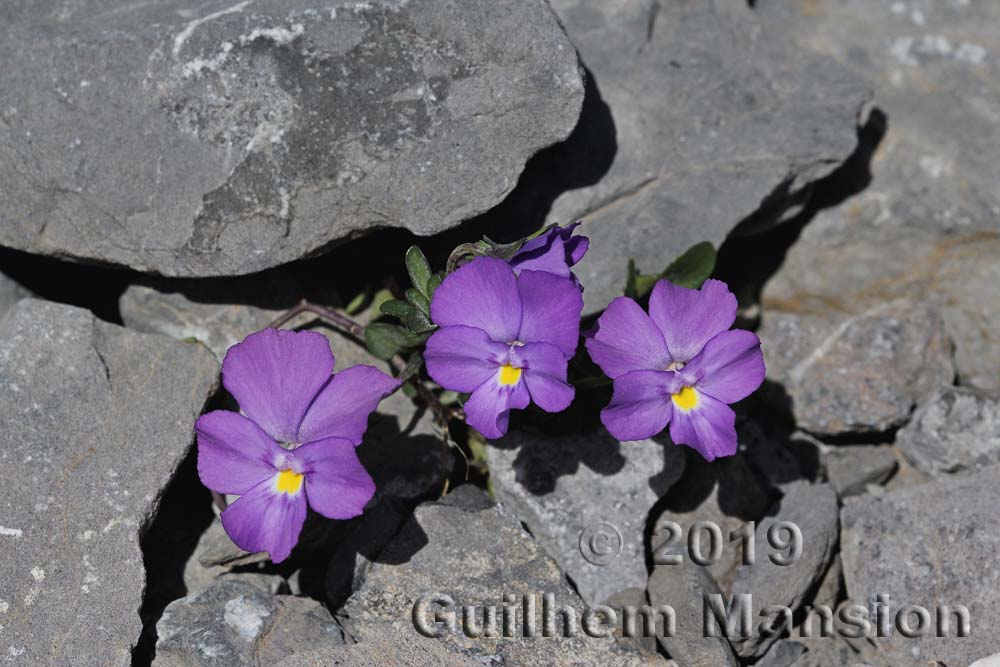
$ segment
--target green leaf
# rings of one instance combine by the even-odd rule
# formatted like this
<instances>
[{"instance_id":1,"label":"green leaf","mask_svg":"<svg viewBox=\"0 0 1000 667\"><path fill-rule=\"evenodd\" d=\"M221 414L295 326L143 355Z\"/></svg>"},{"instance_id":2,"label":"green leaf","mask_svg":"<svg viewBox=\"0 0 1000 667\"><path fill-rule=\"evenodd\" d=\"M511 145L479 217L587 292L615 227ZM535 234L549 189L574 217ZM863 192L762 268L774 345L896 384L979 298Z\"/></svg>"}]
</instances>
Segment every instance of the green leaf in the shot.
<instances>
[{"instance_id":1,"label":"green leaf","mask_svg":"<svg viewBox=\"0 0 1000 667\"><path fill-rule=\"evenodd\" d=\"M638 298L638 295L636 282L638 275L638 271L634 259L628 259L626 283L624 290L624 296L634 299Z\"/></svg>"},{"instance_id":2,"label":"green leaf","mask_svg":"<svg viewBox=\"0 0 1000 667\"><path fill-rule=\"evenodd\" d=\"M443 272L438 272L429 279L427 286L427 294L428 299L432 299L436 289L442 284L444 275Z\"/></svg>"},{"instance_id":3,"label":"green leaf","mask_svg":"<svg viewBox=\"0 0 1000 667\"><path fill-rule=\"evenodd\" d=\"M451 390L443 390L438 397L440 403L445 406L453 405L459 402L460 397L458 392Z\"/></svg>"},{"instance_id":4,"label":"green leaf","mask_svg":"<svg viewBox=\"0 0 1000 667\"><path fill-rule=\"evenodd\" d=\"M412 307L404 319L404 323L409 330L415 334L421 334L426 332L433 331L436 327L424 313Z\"/></svg>"},{"instance_id":5,"label":"green leaf","mask_svg":"<svg viewBox=\"0 0 1000 667\"><path fill-rule=\"evenodd\" d=\"M365 326L365 339L369 352L380 359L390 359L401 350L414 345L413 338L409 332L397 325L386 323L376 322Z\"/></svg>"},{"instance_id":6,"label":"green leaf","mask_svg":"<svg viewBox=\"0 0 1000 667\"><path fill-rule=\"evenodd\" d=\"M691 247L672 262L663 272L660 276L679 286L695 289L699 288L711 275L714 270L716 262L716 252L714 246L709 242L701 242Z\"/></svg>"},{"instance_id":7,"label":"green leaf","mask_svg":"<svg viewBox=\"0 0 1000 667\"><path fill-rule=\"evenodd\" d=\"M404 301L396 299L391 299L381 304L380 311L385 314L404 320L415 307Z\"/></svg>"},{"instance_id":8,"label":"green leaf","mask_svg":"<svg viewBox=\"0 0 1000 667\"><path fill-rule=\"evenodd\" d=\"M432 275L430 266L425 256L418 246L411 246L407 251L405 257L405 261L408 273L410 277L412 285L425 296L429 298L427 287L428 282Z\"/></svg>"},{"instance_id":9,"label":"green leaf","mask_svg":"<svg viewBox=\"0 0 1000 667\"><path fill-rule=\"evenodd\" d=\"M421 292L413 288L408 288L405 293L407 299L411 304L419 309L424 315L429 316L430 312L430 303L426 296Z\"/></svg>"},{"instance_id":10,"label":"green leaf","mask_svg":"<svg viewBox=\"0 0 1000 667\"><path fill-rule=\"evenodd\" d=\"M394 299L392 293L388 288L383 288L376 291L372 297L370 307L374 313L381 312L381 305L387 301Z\"/></svg>"},{"instance_id":11,"label":"green leaf","mask_svg":"<svg viewBox=\"0 0 1000 667\"><path fill-rule=\"evenodd\" d=\"M355 315L363 310L369 301L371 296L370 289L365 289L356 295L345 307L346 312L350 315Z\"/></svg>"},{"instance_id":12,"label":"green leaf","mask_svg":"<svg viewBox=\"0 0 1000 667\"><path fill-rule=\"evenodd\" d=\"M415 387L410 383L403 384L401 389L405 396L411 399L416 399L418 395Z\"/></svg>"}]
</instances>

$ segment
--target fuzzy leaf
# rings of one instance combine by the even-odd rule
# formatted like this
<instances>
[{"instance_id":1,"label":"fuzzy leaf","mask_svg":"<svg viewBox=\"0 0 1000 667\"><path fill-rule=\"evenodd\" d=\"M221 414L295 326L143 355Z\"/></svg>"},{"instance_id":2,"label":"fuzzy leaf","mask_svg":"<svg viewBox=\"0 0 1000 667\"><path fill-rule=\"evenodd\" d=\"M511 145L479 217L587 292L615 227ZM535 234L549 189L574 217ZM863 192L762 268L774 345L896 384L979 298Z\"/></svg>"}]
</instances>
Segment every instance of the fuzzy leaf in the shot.
<instances>
[{"instance_id":1,"label":"fuzzy leaf","mask_svg":"<svg viewBox=\"0 0 1000 667\"><path fill-rule=\"evenodd\" d=\"M414 345L413 337L408 331L397 325L386 323L377 322L365 326L365 339L369 352L378 358L388 360L404 349Z\"/></svg>"},{"instance_id":2,"label":"fuzzy leaf","mask_svg":"<svg viewBox=\"0 0 1000 667\"><path fill-rule=\"evenodd\" d=\"M404 292L408 301L422 312L425 316L429 316L430 312L430 304L428 298L421 292L413 288L409 288Z\"/></svg>"},{"instance_id":3,"label":"fuzzy leaf","mask_svg":"<svg viewBox=\"0 0 1000 667\"><path fill-rule=\"evenodd\" d=\"M407 251L405 257L405 262L412 285L423 295L429 298L427 288L428 282L432 275L432 272L428 261L418 246L411 246Z\"/></svg>"},{"instance_id":4,"label":"fuzzy leaf","mask_svg":"<svg viewBox=\"0 0 1000 667\"><path fill-rule=\"evenodd\" d=\"M381 304L380 309L382 313L404 320L414 308L412 305L404 301L396 299L390 299Z\"/></svg>"},{"instance_id":5,"label":"fuzzy leaf","mask_svg":"<svg viewBox=\"0 0 1000 667\"><path fill-rule=\"evenodd\" d=\"M668 280L676 285L693 289L698 289L711 275L714 270L716 262L716 252L714 246L709 242L701 242L691 247L672 262L663 272L660 277Z\"/></svg>"}]
</instances>

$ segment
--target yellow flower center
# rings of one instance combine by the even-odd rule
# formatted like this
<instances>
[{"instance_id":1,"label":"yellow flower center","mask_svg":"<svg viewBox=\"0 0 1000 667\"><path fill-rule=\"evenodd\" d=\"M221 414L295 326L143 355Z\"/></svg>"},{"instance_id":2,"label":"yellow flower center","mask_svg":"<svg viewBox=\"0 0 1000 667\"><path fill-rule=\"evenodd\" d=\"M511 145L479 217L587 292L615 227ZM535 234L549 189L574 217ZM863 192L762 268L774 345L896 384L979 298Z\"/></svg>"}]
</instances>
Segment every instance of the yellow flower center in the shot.
<instances>
[{"instance_id":1,"label":"yellow flower center","mask_svg":"<svg viewBox=\"0 0 1000 667\"><path fill-rule=\"evenodd\" d=\"M292 495L296 494L301 488L304 476L290 469L286 469L279 472L276 481L276 487L277 491Z\"/></svg>"},{"instance_id":2,"label":"yellow flower center","mask_svg":"<svg viewBox=\"0 0 1000 667\"><path fill-rule=\"evenodd\" d=\"M519 382L522 372L521 368L514 367L509 364L505 364L500 367L499 376L499 381L501 385L507 385L505 386L515 385Z\"/></svg>"},{"instance_id":3,"label":"yellow flower center","mask_svg":"<svg viewBox=\"0 0 1000 667\"><path fill-rule=\"evenodd\" d=\"M699 396L696 390L692 387L683 387L679 392L672 395L672 399L675 406L686 412L695 408L698 404L699 400Z\"/></svg>"}]
</instances>

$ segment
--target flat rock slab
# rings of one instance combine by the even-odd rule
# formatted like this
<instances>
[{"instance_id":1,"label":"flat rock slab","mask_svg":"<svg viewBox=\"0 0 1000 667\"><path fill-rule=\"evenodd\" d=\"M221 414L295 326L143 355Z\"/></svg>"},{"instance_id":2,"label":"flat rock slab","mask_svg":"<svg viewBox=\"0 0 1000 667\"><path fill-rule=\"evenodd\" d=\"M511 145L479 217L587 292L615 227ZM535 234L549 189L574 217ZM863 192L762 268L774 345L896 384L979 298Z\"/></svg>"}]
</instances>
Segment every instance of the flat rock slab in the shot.
<instances>
[{"instance_id":1,"label":"flat rock slab","mask_svg":"<svg viewBox=\"0 0 1000 667\"><path fill-rule=\"evenodd\" d=\"M995 529L997 508L1000 504L1000 468L994 466L975 474L942 479L876 496L862 496L846 499L842 513L842 557L848 598L868 607L873 619L877 595L888 596L888 617L890 625L900 610L908 605L919 605L928 611L931 623L925 637L908 638L892 630L892 636L875 640L887 664L925 664L937 659L947 664L967 665L996 649L996 629L1000 623L1000 614L996 602L996 582L1000 566L1000 536ZM956 637L958 620L950 615L950 636L934 637L939 629L937 611L940 606L958 607L967 607L972 629L969 637ZM909 618L912 629L918 623L915 613Z\"/></svg>"},{"instance_id":2,"label":"flat rock slab","mask_svg":"<svg viewBox=\"0 0 1000 667\"><path fill-rule=\"evenodd\" d=\"M823 455L823 463L829 483L841 498L866 492L869 484L883 484L897 469L898 461L893 448L885 445L852 445L830 447Z\"/></svg>"},{"instance_id":3,"label":"flat rock slab","mask_svg":"<svg viewBox=\"0 0 1000 667\"><path fill-rule=\"evenodd\" d=\"M629 588L644 588L648 577L644 538L649 511L684 472L685 458L682 448L653 441L619 442L605 432L569 436L549 437L513 431L505 439L488 445L487 457L494 492L505 507L527 525L532 534L565 570L583 599L591 604L602 604L610 597Z\"/></svg>"},{"instance_id":4,"label":"flat rock slab","mask_svg":"<svg viewBox=\"0 0 1000 667\"><path fill-rule=\"evenodd\" d=\"M279 662L275 667L482 667L483 663L474 658L451 652L438 640L423 637L413 632L400 633L398 629L388 624L372 624L365 627L358 643L298 653Z\"/></svg>"},{"instance_id":5,"label":"flat rock slab","mask_svg":"<svg viewBox=\"0 0 1000 667\"><path fill-rule=\"evenodd\" d=\"M217 384L218 366L213 356L200 345L182 343L166 337L140 334L98 320L88 311L33 299L21 300L0 324L0 451L0 514L3 524L0 535L4 556L0 561L0 614L6 658L12 665L70 664L76 666L130 665L131 651L143 630L139 614L146 582L139 534L151 520L161 495L193 441L193 424Z\"/></svg>"},{"instance_id":6,"label":"flat rock slab","mask_svg":"<svg viewBox=\"0 0 1000 667\"><path fill-rule=\"evenodd\" d=\"M951 344L938 310L923 303L900 299L876 305L861 313L838 323L828 316L765 311L760 335L770 379L783 385L791 401L791 409L800 428L819 435L829 436L886 432L905 423L916 405L940 386L952 383L955 373L951 355Z\"/></svg>"},{"instance_id":7,"label":"flat rock slab","mask_svg":"<svg viewBox=\"0 0 1000 667\"><path fill-rule=\"evenodd\" d=\"M1000 462L1000 392L989 392L960 387L945 387L938 391L916 410L911 420L897 435L897 443L905 457L917 468L931 475L975 470L983 466Z\"/></svg>"},{"instance_id":8,"label":"flat rock slab","mask_svg":"<svg viewBox=\"0 0 1000 667\"><path fill-rule=\"evenodd\" d=\"M513 188L526 160L540 149L566 137L576 123L584 94L576 53L549 6L541 0L386 0L368 3L337 1L320 6L305 0L248 0L207 4L181 0L141 4L87 0L59 10L37 2L5 7L0 14L0 88L6 93L0 126L0 182L4 182L0 244L36 253L113 263L171 276L240 275L294 260L375 227L402 227L423 235L443 231L494 206Z\"/></svg>"},{"instance_id":9,"label":"flat rock slab","mask_svg":"<svg viewBox=\"0 0 1000 667\"><path fill-rule=\"evenodd\" d=\"M761 18L804 48L835 59L876 84L876 105L888 115L887 130L871 161L871 183L861 193L817 214L784 258L783 266L763 290L763 307L797 312L821 310L843 320L876 304L904 296L937 305L956 346L955 363L962 383L989 389L1000 389L1000 347L991 333L1000 329L1000 262L1000 189L996 188L995 166L1000 159L1000 134L994 131L1000 112L1000 49L995 40L1000 4L989 2L948 2L843 0L757 0L755 5Z\"/></svg>"},{"instance_id":10,"label":"flat rock slab","mask_svg":"<svg viewBox=\"0 0 1000 667\"><path fill-rule=\"evenodd\" d=\"M585 311L600 310L624 288L627 260L633 257L644 272L657 272L694 243L710 241L718 245L740 221L765 208L764 222L774 222L790 203L788 195L830 172L854 150L857 113L871 92L862 78L830 59L793 47L783 31L774 31L743 3L718 0L692 3L643 0L556 0L552 2L593 78L600 99L576 129L581 154L568 150L553 154L551 163L538 164L540 174L570 174L573 188L555 199L547 221L565 223L583 217L582 232L592 238L591 251L576 271L585 286Z\"/></svg>"},{"instance_id":11,"label":"flat rock slab","mask_svg":"<svg viewBox=\"0 0 1000 667\"><path fill-rule=\"evenodd\" d=\"M388 622L399 632L417 635L416 619L424 620L428 631L442 634L438 640L451 651L477 659L481 664L503 664L529 667L601 664L611 666L663 665L662 660L617 643L610 635L614 628L605 623L595 630L608 632L606 637L591 637L577 629L575 636L567 636L561 615L550 614L555 622L553 636L541 636L544 629L543 597L551 595L552 608L573 607L578 626L588 605L570 589L560 568L523 529L517 519L491 503L484 493L465 485L437 503L422 504L398 534L367 568L364 577L337 616L351 636L363 635L367 626ZM502 608L505 594L511 595L512 636L502 637ZM484 607L495 607L495 631L484 635ZM435 620L435 612L457 616L453 630ZM453 602L451 609L442 609L442 603L430 603L431 596L448 596ZM524 636L524 617L534 618L535 629ZM471 606L476 614L463 623L463 606ZM524 598L533 597L536 605L533 617ZM423 612L415 605L423 598L427 604Z\"/></svg>"}]
</instances>

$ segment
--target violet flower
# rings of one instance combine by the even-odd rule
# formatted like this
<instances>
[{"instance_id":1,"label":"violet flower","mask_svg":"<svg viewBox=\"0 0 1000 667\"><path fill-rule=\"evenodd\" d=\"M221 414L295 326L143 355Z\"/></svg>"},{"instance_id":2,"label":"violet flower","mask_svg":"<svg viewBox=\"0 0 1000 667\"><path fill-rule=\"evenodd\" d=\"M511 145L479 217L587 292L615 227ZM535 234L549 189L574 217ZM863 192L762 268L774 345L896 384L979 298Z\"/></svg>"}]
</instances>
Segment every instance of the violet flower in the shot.
<instances>
[{"instance_id":1,"label":"violet flower","mask_svg":"<svg viewBox=\"0 0 1000 667\"><path fill-rule=\"evenodd\" d=\"M581 223L577 222L565 227L554 227L545 233L527 241L513 256L509 262L517 274L523 270L544 271L565 278L571 278L579 286L576 276L571 272L571 268L583 258L589 247L589 238L584 236L573 236L573 232Z\"/></svg>"},{"instance_id":2,"label":"violet flower","mask_svg":"<svg viewBox=\"0 0 1000 667\"><path fill-rule=\"evenodd\" d=\"M614 382L613 398L601 414L602 422L613 435L622 440L640 440L659 434L669 423L673 443L691 446L707 460L736 453L735 413L728 405L746 397L762 384L766 371L758 337L749 331L729 329L735 320L737 301L724 282L707 280L700 290L686 289L660 279L650 295L648 316L634 300L622 296L612 301L585 342L591 357Z\"/></svg>"},{"instance_id":3,"label":"violet flower","mask_svg":"<svg viewBox=\"0 0 1000 667\"><path fill-rule=\"evenodd\" d=\"M511 266L499 259L480 257L452 272L436 290L431 305L431 319L440 327L427 342L425 356L428 373L440 386L454 391L472 393L464 406L467 422L488 438L499 438L506 432L510 409L524 409L531 401L547 412L558 412L569 406L576 392L566 381L568 360L577 348L582 300L581 291L569 280L543 271L523 270L517 277Z\"/></svg>"},{"instance_id":4,"label":"violet flower","mask_svg":"<svg viewBox=\"0 0 1000 667\"><path fill-rule=\"evenodd\" d=\"M296 544L309 507L331 519L346 519L359 515L376 490L374 483L354 452L367 427L368 417L382 399L398 387L400 382L371 366L353 366L333 375L334 359L325 336L317 333L268 329L252 334L228 350L222 367L223 385L238 402L243 413L212 411L197 419L198 474L206 487L220 493L241 495L220 514L223 527L236 545L249 552L266 551L274 562L284 561Z\"/></svg>"}]
</instances>

